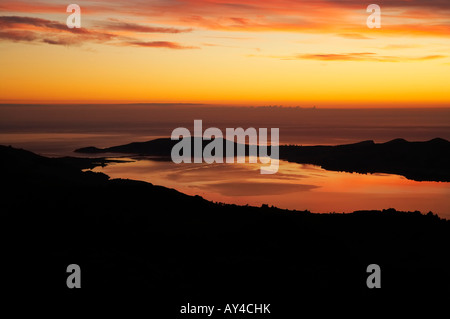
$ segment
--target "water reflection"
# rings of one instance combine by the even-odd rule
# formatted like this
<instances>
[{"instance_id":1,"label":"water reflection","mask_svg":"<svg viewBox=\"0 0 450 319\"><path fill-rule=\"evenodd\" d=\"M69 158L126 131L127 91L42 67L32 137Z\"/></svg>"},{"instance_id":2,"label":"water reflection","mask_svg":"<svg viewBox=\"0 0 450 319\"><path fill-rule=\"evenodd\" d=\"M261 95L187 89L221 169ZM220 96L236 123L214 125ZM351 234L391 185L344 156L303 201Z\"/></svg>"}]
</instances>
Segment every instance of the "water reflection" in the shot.
<instances>
[{"instance_id":1,"label":"water reflection","mask_svg":"<svg viewBox=\"0 0 450 319\"><path fill-rule=\"evenodd\" d=\"M430 182L419 182L408 180L402 176L385 174L363 174L327 171L317 166L292 163L281 161L278 173L273 175L260 175L260 164L175 164L170 161L160 161L150 158L138 157L140 158L122 158L133 162L111 164L104 168L98 167L93 171L101 171L113 178L124 178L147 181L154 184L176 189L184 193L201 196L209 200L228 203L256 205L267 204L283 208L303 210L307 209L313 212L323 213L330 212L350 212L356 210L393 208L412 211L417 210L424 212L432 211L446 218L450 218L450 183Z\"/></svg>"}]
</instances>

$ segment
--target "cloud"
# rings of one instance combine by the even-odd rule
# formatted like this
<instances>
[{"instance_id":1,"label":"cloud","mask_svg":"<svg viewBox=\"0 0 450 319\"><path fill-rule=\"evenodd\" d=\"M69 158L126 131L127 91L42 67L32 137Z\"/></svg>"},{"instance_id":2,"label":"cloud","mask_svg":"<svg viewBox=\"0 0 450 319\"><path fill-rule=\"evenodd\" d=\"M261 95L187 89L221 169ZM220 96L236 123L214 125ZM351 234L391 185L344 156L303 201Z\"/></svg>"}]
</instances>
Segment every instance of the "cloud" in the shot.
<instances>
[{"instance_id":1,"label":"cloud","mask_svg":"<svg viewBox=\"0 0 450 319\"><path fill-rule=\"evenodd\" d=\"M40 18L17 16L0 16L0 40L19 42L38 42L55 45L79 45L90 42L109 44L114 44L161 48L180 49L192 49L197 47L185 46L174 42L166 41L144 41L131 37L109 32L102 29L96 30L92 30L85 28L68 28L66 24L55 21ZM144 26L135 24L115 22L110 22L109 25L114 27L114 31L149 32L168 33L191 32L187 29L164 28Z\"/></svg>"},{"instance_id":2,"label":"cloud","mask_svg":"<svg viewBox=\"0 0 450 319\"><path fill-rule=\"evenodd\" d=\"M163 41L150 41L146 42L138 41L132 41L130 42L126 42L122 44L127 45L128 45L144 47L161 48L178 49L178 50L183 49L197 49L200 47L188 46L184 46L179 44L175 42Z\"/></svg>"},{"instance_id":3,"label":"cloud","mask_svg":"<svg viewBox=\"0 0 450 319\"><path fill-rule=\"evenodd\" d=\"M299 54L291 58L293 59L305 59L310 60L333 61L379 61L379 57L374 53L363 52L361 53L357 53L327 54ZM393 57L383 57L383 60L386 61L386 59L393 60Z\"/></svg>"},{"instance_id":4,"label":"cloud","mask_svg":"<svg viewBox=\"0 0 450 319\"><path fill-rule=\"evenodd\" d=\"M239 25L241 25L245 26L251 24L251 21L248 19L243 18L231 17L230 20L238 24Z\"/></svg>"},{"instance_id":5,"label":"cloud","mask_svg":"<svg viewBox=\"0 0 450 319\"><path fill-rule=\"evenodd\" d=\"M100 31L92 31L85 28L68 28L67 25L59 22L40 18L16 16L0 16L0 27L9 37L2 37L2 39L17 41L39 41L52 44L77 44L89 41L104 42L110 41L117 37L115 34L108 33Z\"/></svg>"},{"instance_id":6,"label":"cloud","mask_svg":"<svg viewBox=\"0 0 450 319\"><path fill-rule=\"evenodd\" d=\"M309 1L287 0L267 0L263 1L255 0L239 0L238 2L218 0L166 0L158 1L124 0L92 1L82 0L78 0L79 4L87 13L100 13L121 12L139 14L145 15L155 10L161 12L172 13L175 11L181 11L188 12L193 11L205 14L232 12L237 12L257 14L278 13L285 13L290 11L297 13L306 8L323 8L332 7L352 9L359 9L368 5L358 0L325 0ZM3 0L0 5L0 9L4 11L29 12L61 12L61 5L54 2L42 0L41 1ZM450 3L446 0L378 0L377 4L384 8L420 9L429 11L438 9L441 10L450 10Z\"/></svg>"},{"instance_id":7,"label":"cloud","mask_svg":"<svg viewBox=\"0 0 450 319\"><path fill-rule=\"evenodd\" d=\"M168 0L152 2L134 0L111 0L115 9L120 8L124 15L146 17L154 21L192 26L215 30L259 32L264 31L310 32L322 32L348 34L358 34L371 32L366 25L367 14L366 9L367 5L358 0L321 0L315 1L281 0L241 0L237 2L225 2L221 0ZM440 36L450 36L450 28L448 17L450 10L450 1L446 0L381 0L377 2L382 9L383 32L396 34L400 33L413 35L417 33Z\"/></svg>"},{"instance_id":8,"label":"cloud","mask_svg":"<svg viewBox=\"0 0 450 319\"><path fill-rule=\"evenodd\" d=\"M377 3L381 8L385 7L406 8L414 8L431 9L435 9L450 10L450 5L449 1L445 0L391 0L378 0ZM321 2L324 4L333 5L348 7L353 7L353 8L361 6L361 1L357 0L326 0Z\"/></svg>"},{"instance_id":9,"label":"cloud","mask_svg":"<svg viewBox=\"0 0 450 319\"><path fill-rule=\"evenodd\" d=\"M16 41L25 41L29 42L37 40L39 38L35 33L31 31L15 30L8 30L4 31L0 31L0 39L12 41L18 42Z\"/></svg>"},{"instance_id":10,"label":"cloud","mask_svg":"<svg viewBox=\"0 0 450 319\"><path fill-rule=\"evenodd\" d=\"M369 52L361 52L359 53L352 53L330 54L301 54L285 59L304 59L309 60L332 61L374 61L381 62L420 61L432 60L437 59L444 58L447 56L439 55L432 55L417 57L410 57L388 56L379 55L375 53Z\"/></svg>"},{"instance_id":11,"label":"cloud","mask_svg":"<svg viewBox=\"0 0 450 319\"><path fill-rule=\"evenodd\" d=\"M194 30L191 28L187 29L183 29L170 27L162 27L148 26L132 23L123 22L117 21L108 22L102 23L103 27L109 30L118 31L128 31L132 32L151 33L173 33L171 34L191 32Z\"/></svg>"},{"instance_id":12,"label":"cloud","mask_svg":"<svg viewBox=\"0 0 450 319\"><path fill-rule=\"evenodd\" d=\"M370 52L357 52L355 53L321 53L297 54L289 56L268 56L251 54L246 56L248 57L271 58L283 60L313 60L331 62L344 62L348 61L353 62L367 61L378 62L412 62L432 60L446 58L448 57L444 55L431 55L414 57L402 56L392 56L380 55L376 53Z\"/></svg>"},{"instance_id":13,"label":"cloud","mask_svg":"<svg viewBox=\"0 0 450 319\"><path fill-rule=\"evenodd\" d=\"M141 20L149 21L153 24L176 26L174 27L159 27L123 22L105 22L103 26L110 31L144 33L176 33L189 32L194 28L225 31L261 32L270 31L337 34L343 38L362 39L372 38L372 34L383 35L427 36L450 37L450 24L448 18L450 11L450 0L378 0L382 10L382 28L378 30L367 29L366 20L368 14L365 9L368 5L358 0L325 0L309 1L287 0L241 0L237 2L218 0L162 0L156 1L126 0L92 1L80 0L78 4L82 7L82 14L91 15L114 16L131 21L137 17ZM0 10L19 13L64 13L64 6L56 5L50 1L15 1L5 0L0 3ZM48 25L46 27L54 28L56 26Z\"/></svg>"},{"instance_id":14,"label":"cloud","mask_svg":"<svg viewBox=\"0 0 450 319\"><path fill-rule=\"evenodd\" d=\"M57 1L49 1L41 0L43 1L23 0L2 0L0 3L0 11L6 12L25 13L53 13L58 14L65 13L67 5L73 2L62 3ZM101 2L87 1L80 0L76 2L82 7L82 14L102 14L115 12L120 13L122 4L119 4L119 7L114 5L102 5ZM111 4L116 1L113 0L109 2ZM117 1L115 2L119 3L122 1Z\"/></svg>"},{"instance_id":15,"label":"cloud","mask_svg":"<svg viewBox=\"0 0 450 319\"><path fill-rule=\"evenodd\" d=\"M427 56L412 58L407 59L410 61L418 61L433 60L438 59L445 58L448 56L440 55L429 55Z\"/></svg>"},{"instance_id":16,"label":"cloud","mask_svg":"<svg viewBox=\"0 0 450 319\"><path fill-rule=\"evenodd\" d=\"M38 27L46 28L51 29L62 30L64 31L69 28L64 24L57 22L39 18L28 17L16 16L0 16L0 27L5 28L20 27L24 25L32 25Z\"/></svg>"}]
</instances>

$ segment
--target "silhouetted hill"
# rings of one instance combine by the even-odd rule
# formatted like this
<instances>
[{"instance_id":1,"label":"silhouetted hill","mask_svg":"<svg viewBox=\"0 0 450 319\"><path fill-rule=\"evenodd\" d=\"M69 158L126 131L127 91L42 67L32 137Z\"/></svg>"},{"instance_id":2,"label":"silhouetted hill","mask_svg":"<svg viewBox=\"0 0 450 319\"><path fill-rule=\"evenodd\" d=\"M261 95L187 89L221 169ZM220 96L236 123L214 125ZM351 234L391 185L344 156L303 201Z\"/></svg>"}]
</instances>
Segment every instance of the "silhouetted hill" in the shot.
<instances>
[{"instance_id":1,"label":"silhouetted hill","mask_svg":"<svg viewBox=\"0 0 450 319\"><path fill-rule=\"evenodd\" d=\"M8 147L0 147L0 155L3 189L1 225L2 247L2 289L9 294L13 291L32 293L36 300L46 297L45 301L65 298L78 305L73 298L81 294L94 298L107 293L123 296L144 295L152 315L162 310L165 318L176 318L181 305L188 302L200 304L221 303L270 303L274 313L266 318L288 318L287 314L298 313L299 302L306 307L312 299L324 303L343 295L366 300L381 308L385 300L379 296L389 296L393 298L426 294L435 298L449 296L449 255L450 223L430 213L426 215L417 212L400 212L393 210L356 212L349 214L313 214L307 211L289 211L267 206L255 207L219 204L148 183L128 180L111 180L107 176L80 170L103 162L98 159L50 159L29 152ZM374 262L382 268L382 289L371 290L366 287L366 267ZM80 265L82 272L82 287L78 292L66 288L67 266L74 263ZM48 292L55 294L49 299Z\"/></svg>"},{"instance_id":2,"label":"silhouetted hill","mask_svg":"<svg viewBox=\"0 0 450 319\"><path fill-rule=\"evenodd\" d=\"M172 140L169 138L161 138L145 142L135 142L123 145L104 148L98 148L93 146L77 149L74 151L78 153L92 154L113 153L120 153L153 156L171 156L171 151L174 145L180 141ZM222 138L220 138L223 144L223 154L227 154L225 152L226 147L232 147L236 148L238 144ZM200 138L191 138L191 148L193 153L195 140L197 140L203 147L211 142ZM246 149L247 153L248 149Z\"/></svg>"},{"instance_id":3,"label":"silhouetted hill","mask_svg":"<svg viewBox=\"0 0 450 319\"><path fill-rule=\"evenodd\" d=\"M144 142L135 142L124 145L117 146L105 148L101 149L93 146L82 148L75 150L75 152L82 153L87 153L91 154L100 153L124 153L145 155L164 156L170 156L171 151L172 147L179 141L173 141L168 138L162 138Z\"/></svg>"},{"instance_id":4,"label":"silhouetted hill","mask_svg":"<svg viewBox=\"0 0 450 319\"><path fill-rule=\"evenodd\" d=\"M432 140L424 142L409 142L403 139L397 139L384 143L377 144L372 141L367 141L355 144L332 146L307 146L303 147L293 146L281 146L280 151L280 158L293 162L313 164L318 165L328 170L364 173L385 173L402 175L409 179L420 181L450 181L450 142L437 138Z\"/></svg>"},{"instance_id":5,"label":"silhouetted hill","mask_svg":"<svg viewBox=\"0 0 450 319\"><path fill-rule=\"evenodd\" d=\"M281 145L279 151L281 159L297 163L318 165L328 170L364 173L385 173L402 175L411 180L424 181L450 181L450 142L443 139L437 138L426 142L409 142L403 139L397 139L384 143L377 144L372 141L365 141L353 144L333 146L311 146ZM169 157L173 146L178 142L167 139L159 139L146 142L134 143L102 149L91 147L77 149L76 152L83 153L126 153ZM236 149L238 144L225 140L223 154L228 143ZM210 141L202 141L204 146ZM248 155L248 145L246 145L246 152Z\"/></svg>"}]
</instances>

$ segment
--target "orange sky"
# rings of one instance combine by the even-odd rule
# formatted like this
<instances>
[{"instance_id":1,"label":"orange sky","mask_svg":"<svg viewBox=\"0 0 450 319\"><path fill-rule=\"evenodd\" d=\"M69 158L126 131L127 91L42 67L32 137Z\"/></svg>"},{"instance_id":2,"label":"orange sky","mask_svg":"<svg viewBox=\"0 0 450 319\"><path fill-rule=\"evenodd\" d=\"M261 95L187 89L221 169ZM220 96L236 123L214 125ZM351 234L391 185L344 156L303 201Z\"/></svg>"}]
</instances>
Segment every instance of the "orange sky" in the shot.
<instances>
[{"instance_id":1,"label":"orange sky","mask_svg":"<svg viewBox=\"0 0 450 319\"><path fill-rule=\"evenodd\" d=\"M382 11L382 25L380 29L369 29L366 24L368 3L353 0L343 1L246 0L242 1L194 0L165 0L147 1L117 0L77 1L82 11L82 29L69 29L66 25L66 3L59 1L2 1L0 5L0 103L147 102L191 102L251 105L273 104L328 107L450 106L450 2L438 0L378 1Z\"/></svg>"}]
</instances>

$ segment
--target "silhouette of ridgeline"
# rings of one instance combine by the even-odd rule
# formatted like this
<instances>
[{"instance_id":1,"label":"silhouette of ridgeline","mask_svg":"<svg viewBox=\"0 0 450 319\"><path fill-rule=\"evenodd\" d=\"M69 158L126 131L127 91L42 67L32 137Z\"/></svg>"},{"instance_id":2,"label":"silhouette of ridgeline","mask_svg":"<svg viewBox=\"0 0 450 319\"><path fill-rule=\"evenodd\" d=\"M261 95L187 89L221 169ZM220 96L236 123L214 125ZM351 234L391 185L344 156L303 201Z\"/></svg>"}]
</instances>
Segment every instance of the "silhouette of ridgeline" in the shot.
<instances>
[{"instance_id":1,"label":"silhouette of ridgeline","mask_svg":"<svg viewBox=\"0 0 450 319\"><path fill-rule=\"evenodd\" d=\"M384 143L375 143L371 140L353 144L333 146L309 146L283 145L279 147L280 159L298 163L318 165L328 170L364 173L385 173L402 175L411 180L424 181L450 181L450 142L443 139L438 138L425 142L409 142L403 139L397 139ZM168 139L158 139L146 142L138 142L101 149L94 147L79 148L74 152L85 153L122 153L169 157L173 146L179 142ZM223 154L227 145L234 148L236 154L238 144L225 140ZM250 148L246 144L245 149L247 155ZM203 147L211 141L202 141Z\"/></svg>"},{"instance_id":2,"label":"silhouette of ridgeline","mask_svg":"<svg viewBox=\"0 0 450 319\"><path fill-rule=\"evenodd\" d=\"M366 141L354 144L333 146L309 146L305 147L291 146L282 146L280 150L280 158L293 162L319 165L325 169L329 170L365 173L385 173L402 175L411 180L424 181L450 181L450 141L438 138L424 142L409 142L403 139L397 139L384 143L377 144L372 141Z\"/></svg>"},{"instance_id":3,"label":"silhouette of ridgeline","mask_svg":"<svg viewBox=\"0 0 450 319\"><path fill-rule=\"evenodd\" d=\"M93 146L77 149L74 152L87 154L106 153L117 153L134 154L150 156L161 156L170 157L172 149L179 141L166 138L162 138L144 142L135 142L123 145L104 148L98 148ZM222 138L212 139L223 144L222 154L225 155L227 147L235 150L234 154L237 154L237 148L239 144L245 147L246 154L248 154L248 145L242 145ZM202 151L205 146L212 141L197 138L190 138L192 156L194 152L194 143L199 143L202 147Z\"/></svg>"},{"instance_id":4,"label":"silhouette of ridgeline","mask_svg":"<svg viewBox=\"0 0 450 319\"><path fill-rule=\"evenodd\" d=\"M106 175L82 170L103 163L101 159L46 158L23 150L0 146L0 164L3 185L1 222L3 290L37 291L33 298L43 298L42 291L48 291L62 298L66 296L72 302L74 295L66 286L67 266L74 263L80 265L82 272L82 288L79 293L95 295L107 292L121 296L137 294L145 297L152 314L164 310L164 318L176 318L182 301L199 300L204 303L257 302L270 303L275 314L267 318L285 318L287 314L298 313L299 301L306 305L309 298L325 302L336 299L343 291L375 303L378 308L383 304L375 298L387 294L397 300L399 296L423 295L447 298L449 291L449 255L450 223L431 213L424 215L419 212L399 212L393 209L381 211L362 211L349 214L313 214L307 211L289 211L267 206L257 207L230 205L209 202L198 196L189 196L170 189L138 181L111 179ZM382 270L382 288L375 291L366 288L367 266L373 263L380 265Z\"/></svg>"}]
</instances>

